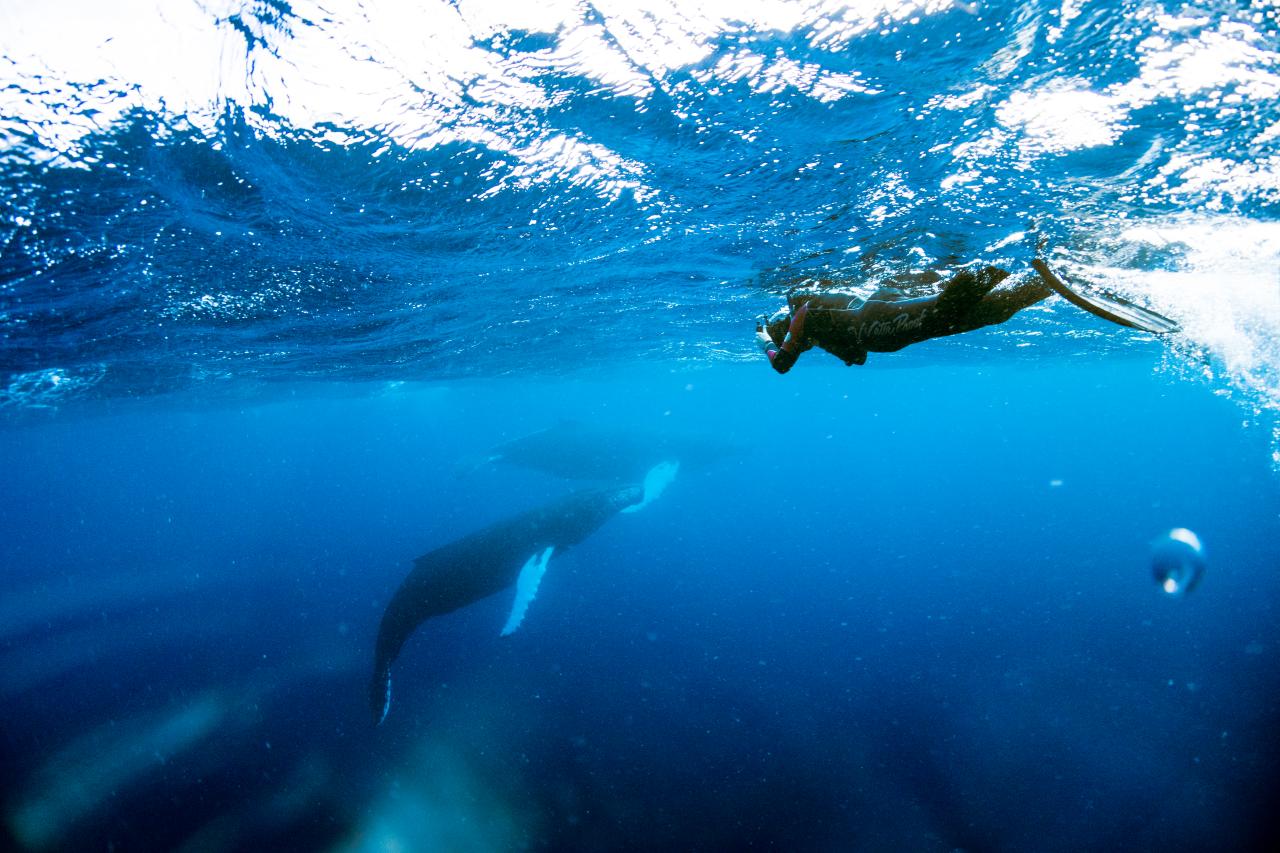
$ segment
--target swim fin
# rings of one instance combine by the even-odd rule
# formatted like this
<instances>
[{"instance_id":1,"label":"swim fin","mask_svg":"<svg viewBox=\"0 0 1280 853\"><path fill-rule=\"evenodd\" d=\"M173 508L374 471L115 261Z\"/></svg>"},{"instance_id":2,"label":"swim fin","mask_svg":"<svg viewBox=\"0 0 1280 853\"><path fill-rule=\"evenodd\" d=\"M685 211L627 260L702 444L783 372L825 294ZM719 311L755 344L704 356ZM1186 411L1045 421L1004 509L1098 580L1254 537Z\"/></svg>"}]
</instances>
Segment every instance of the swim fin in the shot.
<instances>
[{"instance_id":1,"label":"swim fin","mask_svg":"<svg viewBox=\"0 0 1280 853\"><path fill-rule=\"evenodd\" d=\"M1173 320L1118 297L1108 297L1097 294L1084 294L1069 287L1051 271L1041 259L1034 259L1031 264L1045 284L1074 305L1094 315L1120 325L1154 334L1168 334L1180 331L1179 325Z\"/></svg>"}]
</instances>

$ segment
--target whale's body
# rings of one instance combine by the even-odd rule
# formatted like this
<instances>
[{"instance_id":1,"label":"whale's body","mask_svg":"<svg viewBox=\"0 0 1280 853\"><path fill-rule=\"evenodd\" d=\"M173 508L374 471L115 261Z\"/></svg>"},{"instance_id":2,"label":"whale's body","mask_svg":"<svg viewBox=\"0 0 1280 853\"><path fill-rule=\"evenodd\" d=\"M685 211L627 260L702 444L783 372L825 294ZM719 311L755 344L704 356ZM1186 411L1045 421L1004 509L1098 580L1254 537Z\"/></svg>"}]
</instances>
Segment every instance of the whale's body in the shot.
<instances>
[{"instance_id":1,"label":"whale's body","mask_svg":"<svg viewBox=\"0 0 1280 853\"><path fill-rule=\"evenodd\" d=\"M551 555L581 542L617 513L651 499L647 488L631 486L577 492L559 501L491 525L419 557L384 612L377 639L369 699L375 721L381 723L390 707L390 669L405 643L423 621L453 611L500 592L522 578L521 593L504 634L515 631ZM526 584L526 574L537 574Z\"/></svg>"},{"instance_id":2,"label":"whale's body","mask_svg":"<svg viewBox=\"0 0 1280 853\"><path fill-rule=\"evenodd\" d=\"M676 460L685 470L714 464L741 450L722 437L608 426L567 419L552 426L523 435L490 448L472 468L487 465L507 465L529 469L565 479L603 483L635 483L654 465L665 460Z\"/></svg>"}]
</instances>

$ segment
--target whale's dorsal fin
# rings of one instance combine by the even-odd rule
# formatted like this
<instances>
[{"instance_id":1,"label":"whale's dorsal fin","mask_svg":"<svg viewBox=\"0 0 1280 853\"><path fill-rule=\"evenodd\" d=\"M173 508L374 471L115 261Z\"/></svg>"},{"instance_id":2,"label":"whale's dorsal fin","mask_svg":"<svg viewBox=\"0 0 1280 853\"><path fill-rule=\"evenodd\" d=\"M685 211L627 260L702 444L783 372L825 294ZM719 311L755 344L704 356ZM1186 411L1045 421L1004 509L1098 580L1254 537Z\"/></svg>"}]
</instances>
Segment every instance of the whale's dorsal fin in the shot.
<instances>
[{"instance_id":1,"label":"whale's dorsal fin","mask_svg":"<svg viewBox=\"0 0 1280 853\"><path fill-rule=\"evenodd\" d=\"M534 599L550 558L554 550L554 546L548 546L544 550L529 557L520 571L516 584L516 596L508 619L501 632L501 636L508 636L516 631L521 624L530 604Z\"/></svg>"}]
</instances>

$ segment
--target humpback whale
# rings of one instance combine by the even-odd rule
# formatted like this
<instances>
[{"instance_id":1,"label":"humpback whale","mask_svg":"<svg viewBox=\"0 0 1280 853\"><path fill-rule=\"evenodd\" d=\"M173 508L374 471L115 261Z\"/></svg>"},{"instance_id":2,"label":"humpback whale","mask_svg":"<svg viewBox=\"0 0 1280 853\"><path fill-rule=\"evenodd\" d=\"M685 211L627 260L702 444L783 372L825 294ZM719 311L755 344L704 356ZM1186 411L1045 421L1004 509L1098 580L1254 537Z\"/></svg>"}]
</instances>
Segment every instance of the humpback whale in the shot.
<instances>
[{"instance_id":1,"label":"humpback whale","mask_svg":"<svg viewBox=\"0 0 1280 853\"><path fill-rule=\"evenodd\" d=\"M384 611L377 638L369 696L374 722L380 725L389 710L391 698L391 667L405 643L423 621L456 610L500 592L514 583L517 587L516 599L502 634L509 635L518 628L552 556L584 540L616 514L641 508L657 497L674 478L679 464L667 462L654 466L640 485L579 491L551 504L498 522L416 558L414 565Z\"/></svg>"},{"instance_id":2,"label":"humpback whale","mask_svg":"<svg viewBox=\"0 0 1280 853\"><path fill-rule=\"evenodd\" d=\"M499 444L459 467L461 473L489 464L514 465L568 479L603 482L635 482L652 466L665 460L677 460L684 469L716 462L736 451L732 444L718 438L694 434L616 427L565 419L553 425Z\"/></svg>"}]
</instances>

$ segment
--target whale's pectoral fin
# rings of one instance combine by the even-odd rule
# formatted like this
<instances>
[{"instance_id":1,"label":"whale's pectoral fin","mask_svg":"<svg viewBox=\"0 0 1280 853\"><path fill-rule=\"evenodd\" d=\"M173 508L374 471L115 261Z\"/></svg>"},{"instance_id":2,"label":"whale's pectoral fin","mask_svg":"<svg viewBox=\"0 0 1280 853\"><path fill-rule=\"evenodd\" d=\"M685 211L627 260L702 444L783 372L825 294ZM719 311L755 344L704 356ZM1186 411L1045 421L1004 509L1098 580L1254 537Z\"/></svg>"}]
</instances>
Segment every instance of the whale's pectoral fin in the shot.
<instances>
[{"instance_id":1,"label":"whale's pectoral fin","mask_svg":"<svg viewBox=\"0 0 1280 853\"><path fill-rule=\"evenodd\" d=\"M640 510L659 497L676 477L679 467L679 461L668 461L657 464L647 472L643 484L643 497L639 502L621 510L622 513L631 513Z\"/></svg>"},{"instance_id":2,"label":"whale's pectoral fin","mask_svg":"<svg viewBox=\"0 0 1280 853\"><path fill-rule=\"evenodd\" d=\"M391 680L389 667L377 667L370 684L370 705L375 725L380 725L385 719L389 711L391 700Z\"/></svg>"},{"instance_id":3,"label":"whale's pectoral fin","mask_svg":"<svg viewBox=\"0 0 1280 853\"><path fill-rule=\"evenodd\" d=\"M501 636L508 636L516 631L521 624L530 604L534 599L550 558L554 550L554 546L548 546L544 550L529 557L519 573L516 584L516 596L508 619L501 632Z\"/></svg>"}]
</instances>

